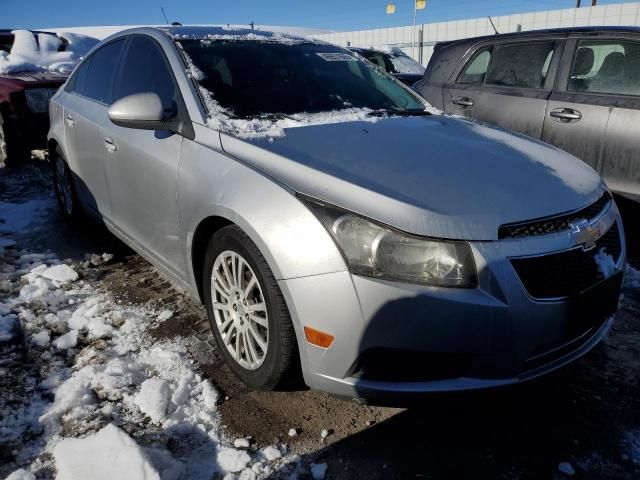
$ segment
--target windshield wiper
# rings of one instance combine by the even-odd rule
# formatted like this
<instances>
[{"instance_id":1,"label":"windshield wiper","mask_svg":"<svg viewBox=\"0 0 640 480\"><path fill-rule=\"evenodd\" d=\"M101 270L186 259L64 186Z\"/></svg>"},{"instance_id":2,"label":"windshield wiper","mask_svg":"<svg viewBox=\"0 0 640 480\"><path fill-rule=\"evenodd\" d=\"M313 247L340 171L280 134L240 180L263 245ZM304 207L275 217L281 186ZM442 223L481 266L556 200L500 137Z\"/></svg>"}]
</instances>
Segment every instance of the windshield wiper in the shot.
<instances>
[{"instance_id":1,"label":"windshield wiper","mask_svg":"<svg viewBox=\"0 0 640 480\"><path fill-rule=\"evenodd\" d=\"M373 116L389 116L393 115L402 116L428 116L433 114L427 110L419 109L405 109L397 107L389 107L386 108L374 110L368 113L368 115Z\"/></svg>"},{"instance_id":2,"label":"windshield wiper","mask_svg":"<svg viewBox=\"0 0 640 480\"><path fill-rule=\"evenodd\" d=\"M394 114L404 116L428 116L433 114L427 110L423 109L406 109L394 107L391 107L390 111L391 110Z\"/></svg>"}]
</instances>

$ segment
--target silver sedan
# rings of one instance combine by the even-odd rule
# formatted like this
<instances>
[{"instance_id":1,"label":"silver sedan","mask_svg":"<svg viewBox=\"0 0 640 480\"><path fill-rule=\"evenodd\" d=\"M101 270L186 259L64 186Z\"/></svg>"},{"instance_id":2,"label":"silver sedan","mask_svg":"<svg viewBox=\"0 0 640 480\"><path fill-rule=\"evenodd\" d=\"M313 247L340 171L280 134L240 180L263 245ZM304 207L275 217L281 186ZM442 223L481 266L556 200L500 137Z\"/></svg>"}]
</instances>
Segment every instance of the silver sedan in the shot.
<instances>
[{"instance_id":1,"label":"silver sedan","mask_svg":"<svg viewBox=\"0 0 640 480\"><path fill-rule=\"evenodd\" d=\"M352 398L391 401L428 392L472 389L512 384L543 375L580 357L606 336L616 310L625 259L624 237L618 210L606 186L592 169L574 157L532 139L440 114L407 88L353 52L307 39L254 30L172 27L131 29L107 38L90 53L51 101L49 143L57 197L63 214L71 222L94 216L177 284L205 303L214 337L230 368L252 388L273 389L302 376L308 386Z\"/></svg>"}]
</instances>

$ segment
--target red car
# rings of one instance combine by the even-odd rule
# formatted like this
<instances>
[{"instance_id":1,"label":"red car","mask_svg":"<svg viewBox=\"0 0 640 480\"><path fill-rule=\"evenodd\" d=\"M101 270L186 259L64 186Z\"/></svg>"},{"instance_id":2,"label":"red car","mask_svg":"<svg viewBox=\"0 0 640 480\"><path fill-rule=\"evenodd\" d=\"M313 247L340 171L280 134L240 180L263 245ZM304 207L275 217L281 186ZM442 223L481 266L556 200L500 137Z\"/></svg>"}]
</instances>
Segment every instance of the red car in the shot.
<instances>
[{"instance_id":1,"label":"red car","mask_svg":"<svg viewBox=\"0 0 640 480\"><path fill-rule=\"evenodd\" d=\"M72 68L67 65L55 72L34 68L26 62L22 71L20 66L11 69L11 73L0 73L0 165L14 165L29 158L31 149L46 148L46 135L49 127L48 108L49 99L66 80ZM14 44L15 36L11 30L0 30L0 56L7 58ZM68 46L67 40L53 33L31 31L36 45L43 43L48 36L60 44L58 51L63 52Z\"/></svg>"}]
</instances>

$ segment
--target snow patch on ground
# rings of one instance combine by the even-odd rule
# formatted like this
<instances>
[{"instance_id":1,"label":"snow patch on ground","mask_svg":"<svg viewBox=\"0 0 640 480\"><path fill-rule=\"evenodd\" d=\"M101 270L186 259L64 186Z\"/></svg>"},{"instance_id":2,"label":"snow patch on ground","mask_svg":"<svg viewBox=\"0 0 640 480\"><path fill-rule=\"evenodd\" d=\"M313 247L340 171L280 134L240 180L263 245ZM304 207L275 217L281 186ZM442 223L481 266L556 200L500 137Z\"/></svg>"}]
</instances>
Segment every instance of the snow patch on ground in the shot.
<instances>
[{"instance_id":1,"label":"snow patch on ground","mask_svg":"<svg viewBox=\"0 0 640 480\"><path fill-rule=\"evenodd\" d=\"M74 267L63 263L53 255L14 252L3 256L2 277L14 283L14 294L0 298L0 338L13 339L18 324L25 337L25 344L42 364L37 376L30 378L34 393L28 402L0 415L0 445L15 445L29 439L15 457L15 465L38 475L55 470L59 479L124 478L209 479L215 474L239 473L241 478L263 478L290 461L283 454L287 448L275 446L256 451L247 440L236 446L221 436L217 407L221 397L213 384L196 372L188 352L189 338L160 342L147 335L146 330L171 316L168 310L157 311L119 304L84 280Z\"/></svg>"},{"instance_id":2,"label":"snow patch on ground","mask_svg":"<svg viewBox=\"0 0 640 480\"><path fill-rule=\"evenodd\" d=\"M53 450L57 471L56 480L94 479L99 480L111 480L119 478L133 480L153 480L161 478L144 454L142 450L132 438L112 424L108 424L98 432L80 439L68 438L60 441ZM87 462L88 457L91 461Z\"/></svg>"}]
</instances>

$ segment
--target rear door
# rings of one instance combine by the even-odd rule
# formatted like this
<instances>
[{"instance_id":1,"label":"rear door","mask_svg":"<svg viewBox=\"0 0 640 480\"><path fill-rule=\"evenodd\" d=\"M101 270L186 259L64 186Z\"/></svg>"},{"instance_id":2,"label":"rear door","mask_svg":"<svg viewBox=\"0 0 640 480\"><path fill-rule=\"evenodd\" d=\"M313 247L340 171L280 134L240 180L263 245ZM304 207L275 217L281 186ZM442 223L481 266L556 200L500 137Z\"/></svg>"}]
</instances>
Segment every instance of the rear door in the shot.
<instances>
[{"instance_id":1,"label":"rear door","mask_svg":"<svg viewBox=\"0 0 640 480\"><path fill-rule=\"evenodd\" d=\"M76 189L84 206L97 216L109 217L109 200L103 164L103 149L99 140L100 126L107 117L108 104L110 104L114 77L124 45L124 39L119 39L103 46L82 63L70 79L65 89L66 94L63 105L66 150L69 164L76 177Z\"/></svg>"},{"instance_id":2,"label":"rear door","mask_svg":"<svg viewBox=\"0 0 640 480\"><path fill-rule=\"evenodd\" d=\"M515 42L499 42L480 45L461 69L457 70L444 91L445 112L461 115L517 131L536 138L541 138L547 99L550 95L564 40L556 38L549 39L531 39Z\"/></svg>"},{"instance_id":3,"label":"rear door","mask_svg":"<svg viewBox=\"0 0 640 480\"><path fill-rule=\"evenodd\" d=\"M101 140L106 159L105 166L110 195L113 223L131 239L167 267L177 273L184 262L179 243L176 195L176 178L182 140L182 136L167 130L146 130L120 127L108 121L101 132ZM159 96L167 112L177 110L179 105L184 106L174 77L164 53L155 40L146 35L132 35L117 78L114 93L114 101L132 94L151 92Z\"/></svg>"},{"instance_id":4,"label":"rear door","mask_svg":"<svg viewBox=\"0 0 640 480\"><path fill-rule=\"evenodd\" d=\"M637 146L640 117L640 42L636 35L610 37L577 37L570 40L555 90L549 101L544 130L544 140L557 146L582 159L598 171L613 190L636 199L640 198L640 151Z\"/></svg>"}]
</instances>

